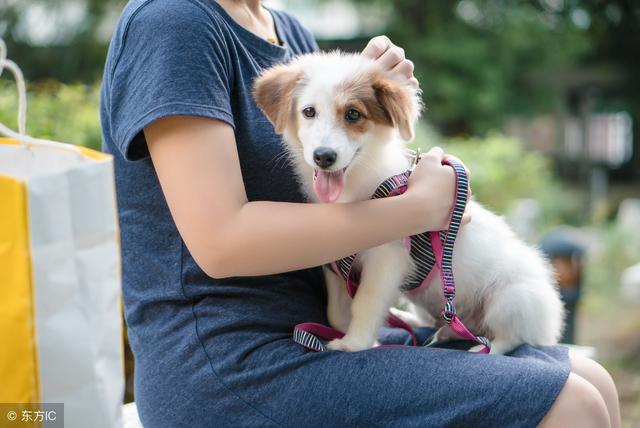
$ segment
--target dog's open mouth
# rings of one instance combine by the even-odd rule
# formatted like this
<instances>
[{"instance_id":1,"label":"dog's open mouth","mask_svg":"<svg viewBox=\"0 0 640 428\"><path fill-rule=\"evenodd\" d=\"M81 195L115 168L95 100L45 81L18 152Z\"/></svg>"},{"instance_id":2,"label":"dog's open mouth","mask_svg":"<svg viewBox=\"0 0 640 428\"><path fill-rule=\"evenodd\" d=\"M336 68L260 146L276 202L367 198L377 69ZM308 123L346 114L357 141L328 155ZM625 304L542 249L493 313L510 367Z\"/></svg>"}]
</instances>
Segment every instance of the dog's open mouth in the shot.
<instances>
[{"instance_id":1,"label":"dog's open mouth","mask_svg":"<svg viewBox=\"0 0 640 428\"><path fill-rule=\"evenodd\" d=\"M338 199L343 190L345 181L345 172L347 168L337 171L314 170L314 182L313 184L315 192L319 200L324 203L333 203Z\"/></svg>"}]
</instances>

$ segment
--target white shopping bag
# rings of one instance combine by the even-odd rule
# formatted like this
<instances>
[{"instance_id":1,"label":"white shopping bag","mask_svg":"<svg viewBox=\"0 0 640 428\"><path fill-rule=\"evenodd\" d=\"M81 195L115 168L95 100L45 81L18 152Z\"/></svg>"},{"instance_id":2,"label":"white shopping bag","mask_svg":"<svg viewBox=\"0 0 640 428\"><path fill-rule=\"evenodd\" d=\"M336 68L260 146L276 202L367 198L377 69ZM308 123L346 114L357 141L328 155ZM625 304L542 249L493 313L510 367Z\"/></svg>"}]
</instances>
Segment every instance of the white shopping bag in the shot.
<instances>
[{"instance_id":1,"label":"white shopping bag","mask_svg":"<svg viewBox=\"0 0 640 428\"><path fill-rule=\"evenodd\" d=\"M0 139L0 403L14 403L18 415L23 415L22 410L36 411L39 403L64 403L64 427L121 427L121 409L124 387L124 373L119 244L112 157L81 147L27 137L24 130L24 85L18 67L4 58L0 39L0 71L3 64L15 74L20 86L20 133L15 133L0 124L0 132L13 138Z\"/></svg>"}]
</instances>

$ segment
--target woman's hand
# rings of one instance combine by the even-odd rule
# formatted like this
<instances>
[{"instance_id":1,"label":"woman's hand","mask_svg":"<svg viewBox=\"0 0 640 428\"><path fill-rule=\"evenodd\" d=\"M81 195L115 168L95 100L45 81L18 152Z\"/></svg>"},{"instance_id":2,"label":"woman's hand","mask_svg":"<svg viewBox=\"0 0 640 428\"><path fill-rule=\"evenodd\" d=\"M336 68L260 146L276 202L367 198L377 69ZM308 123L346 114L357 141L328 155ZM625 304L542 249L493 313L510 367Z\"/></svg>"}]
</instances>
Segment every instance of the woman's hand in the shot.
<instances>
[{"instance_id":1,"label":"woman's hand","mask_svg":"<svg viewBox=\"0 0 640 428\"><path fill-rule=\"evenodd\" d=\"M450 166L441 164L443 160L451 156L445 155L440 147L435 147L422 156L420 161L416 166L409 179L408 189L405 194L416 209L417 229L416 233L422 233L434 224L439 225L437 230L443 230L448 228L451 214L454 204L456 180L454 170ZM462 226L470 221L470 217L466 212L461 222Z\"/></svg>"},{"instance_id":2,"label":"woman's hand","mask_svg":"<svg viewBox=\"0 0 640 428\"><path fill-rule=\"evenodd\" d=\"M418 206L423 218L430 216L429 224L433 225L433 220L445 230L448 226L455 196L455 175L451 167L442 165L442 161L447 158L463 163L452 155L445 155L442 149L435 147L422 157L422 161L416 167L409 181L409 189L410 198L415 198L415 202ZM419 83L413 74L414 68L413 62L405 58L405 53L404 49L393 44L387 36L382 35L371 39L361 54L376 61L393 74L405 79L412 85L418 89ZM460 225L465 225L471 221L471 216L465 211ZM417 226L422 228L419 232L425 232L426 223ZM470 171L465 167L468 176Z\"/></svg>"},{"instance_id":3,"label":"woman's hand","mask_svg":"<svg viewBox=\"0 0 640 428\"><path fill-rule=\"evenodd\" d=\"M361 54L378 62L387 70L407 80L415 88L419 88L419 83L413 74L414 68L413 62L405 58L405 54L404 49L398 46L394 45L388 37L383 35L372 38L364 49Z\"/></svg>"}]
</instances>

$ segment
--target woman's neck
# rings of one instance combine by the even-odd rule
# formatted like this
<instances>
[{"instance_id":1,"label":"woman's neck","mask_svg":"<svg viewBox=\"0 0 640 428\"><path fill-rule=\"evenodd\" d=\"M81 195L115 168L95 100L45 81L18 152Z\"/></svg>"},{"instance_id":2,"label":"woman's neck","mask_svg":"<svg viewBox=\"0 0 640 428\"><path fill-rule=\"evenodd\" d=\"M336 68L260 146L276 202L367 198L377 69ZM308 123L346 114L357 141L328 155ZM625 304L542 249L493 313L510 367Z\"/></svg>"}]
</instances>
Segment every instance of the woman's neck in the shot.
<instances>
[{"instance_id":1,"label":"woman's neck","mask_svg":"<svg viewBox=\"0 0 640 428\"><path fill-rule=\"evenodd\" d=\"M220 5L224 8L227 13L231 16L242 26L260 37L269 40L277 40L277 35L272 16L266 9L262 7L261 0L217 0Z\"/></svg>"},{"instance_id":2,"label":"woman's neck","mask_svg":"<svg viewBox=\"0 0 640 428\"><path fill-rule=\"evenodd\" d=\"M226 2L230 2L238 5L242 5L251 11L252 13L259 14L264 11L263 10L261 5L262 1L263 0L229 0Z\"/></svg>"}]
</instances>

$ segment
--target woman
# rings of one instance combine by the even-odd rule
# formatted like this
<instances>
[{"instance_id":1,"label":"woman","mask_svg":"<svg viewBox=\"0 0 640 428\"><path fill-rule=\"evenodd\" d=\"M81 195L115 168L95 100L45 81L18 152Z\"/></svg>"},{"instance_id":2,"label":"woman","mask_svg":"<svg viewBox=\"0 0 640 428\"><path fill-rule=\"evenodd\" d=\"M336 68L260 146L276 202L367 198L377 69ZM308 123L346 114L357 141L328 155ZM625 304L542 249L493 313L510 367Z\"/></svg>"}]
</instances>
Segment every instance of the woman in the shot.
<instances>
[{"instance_id":1,"label":"woman","mask_svg":"<svg viewBox=\"0 0 640 428\"><path fill-rule=\"evenodd\" d=\"M289 15L263 8L258 0L131 0L117 26L106 62L101 107L105 151L114 154L122 238L124 293L130 342L136 358L135 393L142 422L146 427L213 426L535 426L618 426L616 391L608 374L594 362L568 357L564 348L535 349L524 346L511 357L484 356L447 349L403 348L376 349L357 353L309 353L291 340L292 326L303 321L325 322L326 295L319 265L402 236L445 227L452 202L454 179L450 168L441 166L443 152L434 148L412 175L409 190L400 197L347 204L304 204L289 166L282 158L280 139L250 98L252 81L261 69L318 48L308 31ZM385 67L417 84L402 50L383 37L373 39L362 54L380 61Z\"/></svg>"}]
</instances>

